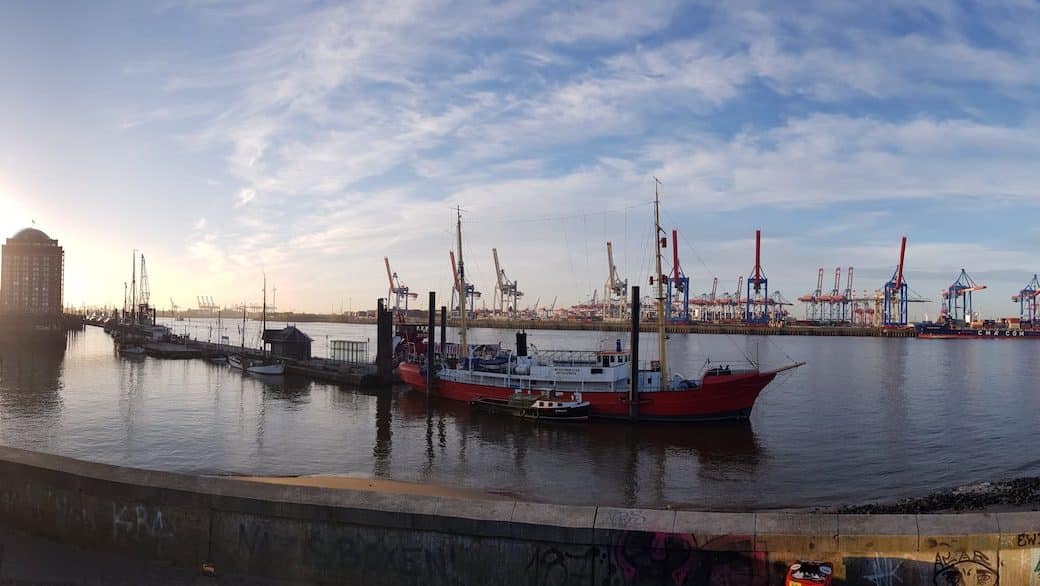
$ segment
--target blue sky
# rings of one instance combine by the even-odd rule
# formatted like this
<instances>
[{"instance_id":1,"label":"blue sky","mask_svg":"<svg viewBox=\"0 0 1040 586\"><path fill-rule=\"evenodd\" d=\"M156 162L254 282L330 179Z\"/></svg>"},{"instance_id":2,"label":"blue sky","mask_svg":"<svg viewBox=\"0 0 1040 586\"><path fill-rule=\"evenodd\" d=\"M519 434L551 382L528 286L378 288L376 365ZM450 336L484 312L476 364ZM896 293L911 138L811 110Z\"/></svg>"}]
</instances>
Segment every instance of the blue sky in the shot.
<instances>
[{"instance_id":1,"label":"blue sky","mask_svg":"<svg viewBox=\"0 0 1040 586\"><path fill-rule=\"evenodd\" d=\"M193 305L196 295L212 295L220 304L258 299L262 270L278 289L278 306L306 310L370 307L386 292L383 255L413 290L448 294L455 205L464 208L467 268L481 290L492 290L491 247L497 247L506 270L532 302L567 304L583 300L606 279L605 240L613 240L620 270L634 283L647 281L651 176L661 177L666 224L683 233L680 255L699 292L717 275L726 291L753 267L753 230L764 230L764 266L772 288L793 299L815 287L817 267L856 266L856 289L875 289L894 270L900 235L908 234L907 275L914 292L933 299L963 268L991 288L976 296L976 307L992 315L1017 313L1009 298L1037 272L1040 130L1040 5L1035 2L640 2L352 2L187 0L152 3L7 2L0 24L0 201L5 208L0 227L8 235L33 220L67 247L67 302L119 304L133 247L147 254L155 302Z\"/></svg>"}]
</instances>

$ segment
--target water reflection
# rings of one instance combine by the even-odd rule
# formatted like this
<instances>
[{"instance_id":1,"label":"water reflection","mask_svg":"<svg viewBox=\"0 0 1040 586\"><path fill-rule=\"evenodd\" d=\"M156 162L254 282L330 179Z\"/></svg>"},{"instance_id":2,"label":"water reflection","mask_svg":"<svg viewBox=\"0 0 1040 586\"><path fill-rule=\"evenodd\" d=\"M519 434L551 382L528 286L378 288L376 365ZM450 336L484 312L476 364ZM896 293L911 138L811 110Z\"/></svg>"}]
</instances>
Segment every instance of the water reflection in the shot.
<instances>
[{"instance_id":1,"label":"water reflection","mask_svg":"<svg viewBox=\"0 0 1040 586\"><path fill-rule=\"evenodd\" d=\"M381 392L376 395L376 423L375 444L373 448L374 469L373 473L380 477L388 477L391 467L392 438L393 434L392 429L393 419L392 406L393 400L390 392Z\"/></svg>"},{"instance_id":2,"label":"water reflection","mask_svg":"<svg viewBox=\"0 0 1040 586\"><path fill-rule=\"evenodd\" d=\"M460 470L466 470L467 442L475 442L481 447L479 464L487 465L488 452L505 453L509 459L499 465L507 467L511 485L497 491L515 491L531 498L539 498L540 487L546 483L584 484L583 474L594 477L600 492L596 497L627 505L677 500L674 491L676 480L693 484L699 481L714 482L753 481L764 451L749 421L691 425L668 425L629 422L547 423L476 411L462 403L434 399L428 411L425 395L400 390L397 394L398 415L409 421L424 421L426 447L421 478L429 478L438 468L438 459L447 458L445 428L453 427L458 433L457 447L452 454ZM379 445L385 449L378 457L389 460L389 441ZM565 477L553 477L555 467L562 467ZM377 467L377 475L386 467Z\"/></svg>"},{"instance_id":3,"label":"water reflection","mask_svg":"<svg viewBox=\"0 0 1040 586\"><path fill-rule=\"evenodd\" d=\"M738 336L674 336L674 364L691 368L708 355L720 360L758 354L764 365L780 365L791 357L810 361L806 367L787 373L762 394L749 424L667 425L600 422L573 425L541 424L471 411L467 404L427 400L423 394L400 389L369 393L294 377L257 377L199 360L180 361L119 357L105 333L90 327L78 335L36 343L0 341L0 441L8 445L109 463L192 473L305 474L356 474L467 487L544 501L645 506L701 506L721 509L815 506L917 495L948 487L1040 473L1032 428L1022 414L1040 411L1040 397L1032 383L1040 377L1035 343L834 338L753 338ZM592 332L538 332L549 347L591 347L602 335ZM326 323L323 331L337 339L365 339L365 332ZM827 478L827 482L805 482L805 478Z\"/></svg>"},{"instance_id":4,"label":"water reflection","mask_svg":"<svg viewBox=\"0 0 1040 586\"><path fill-rule=\"evenodd\" d=\"M0 407L3 417L52 417L59 414L62 406L62 376L67 338L63 335L31 335L0 337Z\"/></svg>"}]
</instances>

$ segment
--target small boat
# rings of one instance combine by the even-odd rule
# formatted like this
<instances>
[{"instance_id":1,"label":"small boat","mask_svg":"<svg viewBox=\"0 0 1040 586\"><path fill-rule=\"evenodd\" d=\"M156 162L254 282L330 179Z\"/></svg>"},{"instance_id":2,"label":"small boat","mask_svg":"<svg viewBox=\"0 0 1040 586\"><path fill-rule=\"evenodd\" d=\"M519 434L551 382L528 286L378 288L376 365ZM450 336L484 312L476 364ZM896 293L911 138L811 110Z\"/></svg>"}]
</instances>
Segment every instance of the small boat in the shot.
<instances>
[{"instance_id":1,"label":"small boat","mask_svg":"<svg viewBox=\"0 0 1040 586\"><path fill-rule=\"evenodd\" d=\"M137 356L141 356L145 355L145 348L141 346L133 345L121 345L118 350L121 355Z\"/></svg>"},{"instance_id":2,"label":"small boat","mask_svg":"<svg viewBox=\"0 0 1040 586\"><path fill-rule=\"evenodd\" d=\"M569 401L562 397L556 398L545 395L523 394L518 393L507 399L501 399L489 397L479 398L471 402L472 407L491 413L506 413L519 417L536 420L576 422L581 421L589 420L590 402L581 400L580 393L573 393Z\"/></svg>"},{"instance_id":3,"label":"small boat","mask_svg":"<svg viewBox=\"0 0 1040 586\"><path fill-rule=\"evenodd\" d=\"M251 359L240 355L232 355L227 357L228 364L232 367L252 374L271 375L283 375L285 372L285 366L283 362L277 361L264 361Z\"/></svg>"},{"instance_id":4,"label":"small boat","mask_svg":"<svg viewBox=\"0 0 1040 586\"><path fill-rule=\"evenodd\" d=\"M207 361L214 364L228 364L228 356L221 354L213 355L205 357Z\"/></svg>"}]
</instances>

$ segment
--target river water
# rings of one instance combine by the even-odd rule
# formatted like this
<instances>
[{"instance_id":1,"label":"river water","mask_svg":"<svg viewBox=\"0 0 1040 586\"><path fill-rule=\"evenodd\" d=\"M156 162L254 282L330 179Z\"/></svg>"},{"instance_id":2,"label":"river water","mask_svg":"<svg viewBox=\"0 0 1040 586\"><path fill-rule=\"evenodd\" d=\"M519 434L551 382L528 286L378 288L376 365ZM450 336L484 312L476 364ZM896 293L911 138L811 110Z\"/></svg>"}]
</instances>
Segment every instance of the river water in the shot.
<instances>
[{"instance_id":1,"label":"river water","mask_svg":"<svg viewBox=\"0 0 1040 586\"><path fill-rule=\"evenodd\" d=\"M673 335L668 345L671 369L693 375L706 357L736 362L754 356L766 367L804 359L808 365L780 377L763 392L747 424L665 425L596 422L584 425L537 424L473 412L465 405L435 401L428 407L425 397L401 387L384 396L292 377L263 380L199 360L180 361L118 357L108 335L91 326L56 343L0 344L0 443L99 462L188 473L281 475L344 474L449 485L493 491L526 499L581 504L695 507L724 510L826 506L919 496L936 490L1040 473L1040 448L1035 440L1035 421L1040 409L1040 341L1011 341ZM593 332L532 331L528 338L535 347L590 349L616 335ZM314 354L324 355L331 339L374 340L374 327L337 324L300 324L314 339ZM218 339L215 322L171 323L202 339ZM474 330L470 341L512 343L512 331ZM240 341L239 326L231 322L224 334ZM645 334L640 348L654 350L653 338ZM255 340L255 323L247 324L247 343Z\"/></svg>"}]
</instances>

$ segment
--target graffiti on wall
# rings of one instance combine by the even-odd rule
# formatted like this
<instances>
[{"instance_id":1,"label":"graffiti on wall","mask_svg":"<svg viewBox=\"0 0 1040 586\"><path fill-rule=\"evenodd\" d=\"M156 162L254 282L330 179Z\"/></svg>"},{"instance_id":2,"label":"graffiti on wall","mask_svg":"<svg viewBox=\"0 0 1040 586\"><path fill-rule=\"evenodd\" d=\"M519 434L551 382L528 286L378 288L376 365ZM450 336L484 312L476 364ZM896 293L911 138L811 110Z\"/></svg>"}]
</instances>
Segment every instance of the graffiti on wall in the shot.
<instances>
[{"instance_id":1,"label":"graffiti on wall","mask_svg":"<svg viewBox=\"0 0 1040 586\"><path fill-rule=\"evenodd\" d=\"M751 538L747 536L726 536L700 543L694 535L682 533L625 531L619 534L613 545L601 547L594 546L569 551L553 546L537 547L526 569L540 586L577 583L612 585L635 584L664 584L674 586L689 584L704 584L716 586L755 586L767 584L769 570L766 552L750 552Z\"/></svg>"},{"instance_id":2,"label":"graffiti on wall","mask_svg":"<svg viewBox=\"0 0 1040 586\"><path fill-rule=\"evenodd\" d=\"M933 577L933 583L938 586L996 586L999 582L999 573L994 562L984 552L974 551L970 553L962 552L940 553L936 555Z\"/></svg>"}]
</instances>

